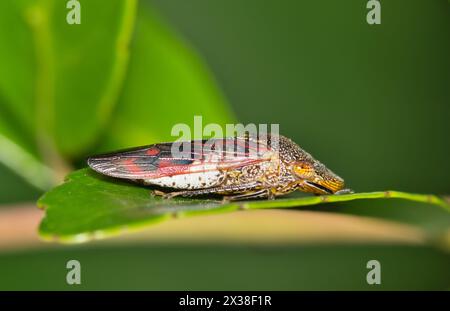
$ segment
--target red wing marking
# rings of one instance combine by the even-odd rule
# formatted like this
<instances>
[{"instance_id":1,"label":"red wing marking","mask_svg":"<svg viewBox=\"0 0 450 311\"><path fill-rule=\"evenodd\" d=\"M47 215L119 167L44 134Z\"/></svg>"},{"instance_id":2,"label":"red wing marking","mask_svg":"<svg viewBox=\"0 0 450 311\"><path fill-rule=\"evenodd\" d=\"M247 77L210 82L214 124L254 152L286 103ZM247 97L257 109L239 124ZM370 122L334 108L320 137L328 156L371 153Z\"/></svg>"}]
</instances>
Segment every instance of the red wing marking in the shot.
<instances>
[{"instance_id":1,"label":"red wing marking","mask_svg":"<svg viewBox=\"0 0 450 311\"><path fill-rule=\"evenodd\" d=\"M151 156L155 156L159 154L160 152L160 150L156 147L153 147L149 148L146 152L147 155Z\"/></svg>"},{"instance_id":2,"label":"red wing marking","mask_svg":"<svg viewBox=\"0 0 450 311\"><path fill-rule=\"evenodd\" d=\"M128 171L132 174L138 175L141 174L142 170L139 166L134 163L134 159L130 158L125 158L122 165L126 167L127 167Z\"/></svg>"}]
</instances>

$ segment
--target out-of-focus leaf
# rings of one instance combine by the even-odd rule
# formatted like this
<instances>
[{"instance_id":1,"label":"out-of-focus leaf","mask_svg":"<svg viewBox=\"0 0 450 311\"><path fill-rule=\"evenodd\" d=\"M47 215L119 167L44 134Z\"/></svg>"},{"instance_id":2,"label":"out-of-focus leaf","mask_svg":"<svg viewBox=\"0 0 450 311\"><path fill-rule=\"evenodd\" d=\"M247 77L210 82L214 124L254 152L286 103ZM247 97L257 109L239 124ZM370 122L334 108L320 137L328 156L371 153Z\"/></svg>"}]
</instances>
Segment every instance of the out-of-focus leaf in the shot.
<instances>
[{"instance_id":1,"label":"out-of-focus leaf","mask_svg":"<svg viewBox=\"0 0 450 311\"><path fill-rule=\"evenodd\" d=\"M217 200L179 199L167 200L151 196L149 189L131 184L103 177L88 169L82 169L69 175L66 183L57 187L46 194L38 201L39 206L45 209L46 215L40 226L40 235L47 239L55 239L65 242L80 242L143 228L156 222L172 218L192 215L233 211L241 209L287 208L356 200L360 200L360 208L366 211L366 216L390 219L389 215L378 214L376 210L370 209L370 199L383 199L385 205L394 210L399 200L386 201L391 198L410 200L410 213L415 213L419 204L426 207L428 212L422 222L422 217L410 219L404 209L400 216L406 213L406 218L396 217L396 221L409 223L426 228L430 218L440 218L444 222L439 226L433 225L434 230L433 235L438 235L447 231L450 226L450 215L447 204L438 197L431 195L422 195L391 191L387 192L360 193L344 195L320 196L311 196L298 198L257 201L233 202L224 204ZM365 213L355 209L355 214Z\"/></svg>"},{"instance_id":2,"label":"out-of-focus leaf","mask_svg":"<svg viewBox=\"0 0 450 311\"><path fill-rule=\"evenodd\" d=\"M35 57L34 53L33 38L29 28L26 22L26 15L21 5L23 1L20 0L16 1L1 1L0 4L0 102L0 115L2 118L1 122L7 122L10 124L14 124L29 136L33 135L35 118L34 95ZM30 145L28 149L32 149Z\"/></svg>"},{"instance_id":3,"label":"out-of-focus leaf","mask_svg":"<svg viewBox=\"0 0 450 311\"><path fill-rule=\"evenodd\" d=\"M35 68L34 48L32 35L26 23L26 15L22 6L24 1L0 1L0 50L0 161L5 165L23 177L31 184L41 189L50 187L53 177L50 169L44 165L37 151L37 147L34 138L34 128L36 111L34 106Z\"/></svg>"},{"instance_id":4,"label":"out-of-focus leaf","mask_svg":"<svg viewBox=\"0 0 450 311\"><path fill-rule=\"evenodd\" d=\"M50 168L45 165L32 151L32 149L29 144L18 135L18 133L8 128L9 123L3 121L1 114L0 117L0 162L1 162L24 178L30 184L42 190L48 189L51 185L53 180L53 173Z\"/></svg>"},{"instance_id":5,"label":"out-of-focus leaf","mask_svg":"<svg viewBox=\"0 0 450 311\"><path fill-rule=\"evenodd\" d=\"M81 4L81 25L69 25L65 20L70 8L65 7L69 1L57 0L25 0L9 1L0 1L0 85L0 161L37 187L44 189L57 180L58 171L64 171L66 166L61 155L70 157L79 155L95 142L109 117L119 92L128 57L128 46L134 23L136 0L117 0L109 1L107 6L102 0L90 0Z\"/></svg>"},{"instance_id":6,"label":"out-of-focus leaf","mask_svg":"<svg viewBox=\"0 0 450 311\"><path fill-rule=\"evenodd\" d=\"M38 1L27 8L35 41L35 45L39 68L38 79L40 79L38 96L36 100L39 120L55 142L58 151L67 156L76 156L81 154L96 141L105 124L109 118L118 95L128 59L128 47L133 29L136 5L136 0L111 0L106 5L104 0L92 0L81 2L81 24L68 24L65 18L69 11L66 7L67 1L58 0Z\"/></svg>"},{"instance_id":7,"label":"out-of-focus leaf","mask_svg":"<svg viewBox=\"0 0 450 311\"><path fill-rule=\"evenodd\" d=\"M30 202L36 201L42 193L42 191L35 187L13 172L12 170L0 163L0 182L1 186L0 197L0 211L4 207L8 207L12 204L25 201ZM11 238L8 235L7 239Z\"/></svg>"},{"instance_id":8,"label":"out-of-focus leaf","mask_svg":"<svg viewBox=\"0 0 450 311\"><path fill-rule=\"evenodd\" d=\"M122 95L109 131L101 148L102 150L147 144L160 141L172 141L171 128L177 123L187 123L193 130L194 115L203 116L203 125L212 122L222 125L226 123L234 123L234 118L228 109L224 99L209 72L199 58L190 47L173 33L150 8L146 3L141 3L138 14L134 41L132 45L129 70Z\"/></svg>"}]
</instances>

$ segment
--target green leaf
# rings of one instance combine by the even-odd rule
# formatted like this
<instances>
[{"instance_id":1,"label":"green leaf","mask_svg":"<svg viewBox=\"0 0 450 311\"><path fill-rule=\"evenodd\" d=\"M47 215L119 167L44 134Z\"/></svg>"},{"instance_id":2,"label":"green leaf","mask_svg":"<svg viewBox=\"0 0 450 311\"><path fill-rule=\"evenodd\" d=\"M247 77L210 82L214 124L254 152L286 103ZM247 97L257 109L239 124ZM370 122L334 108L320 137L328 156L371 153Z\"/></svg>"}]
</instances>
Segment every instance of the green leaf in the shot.
<instances>
[{"instance_id":1,"label":"green leaf","mask_svg":"<svg viewBox=\"0 0 450 311\"><path fill-rule=\"evenodd\" d=\"M0 161L5 165L20 175L29 183L40 189L47 189L52 183L53 175L50 169L44 164L39 155L34 137L34 117L36 113L34 102L34 87L35 65L33 40L32 35L26 22L26 15L23 9L24 1L0 1L0 50Z\"/></svg>"},{"instance_id":2,"label":"green leaf","mask_svg":"<svg viewBox=\"0 0 450 311\"><path fill-rule=\"evenodd\" d=\"M212 122L222 125L236 122L212 76L200 59L189 46L163 23L156 13L152 11L148 4L141 2L137 18L135 36L131 49L131 56L129 68L123 91L110 128L101 147L102 151L110 149L148 144L163 141L173 141L171 134L172 126L178 123L188 124L192 130L194 115L202 115L204 124Z\"/></svg>"},{"instance_id":3,"label":"green leaf","mask_svg":"<svg viewBox=\"0 0 450 311\"><path fill-rule=\"evenodd\" d=\"M48 25L52 42L41 42L45 44L53 44L53 51L48 56L54 71L53 81L55 90L54 97L54 128L53 132L58 149L65 155L72 156L82 155L84 151L98 140L99 135L110 118L125 75L129 54L128 48L133 31L137 0L117 0L109 1L106 5L104 0L89 0L81 3L82 19L80 25L68 25L64 18L68 11L65 7L66 1L54 1L53 8ZM53 108L49 104L46 110ZM46 115L45 110L41 115Z\"/></svg>"},{"instance_id":4,"label":"green leaf","mask_svg":"<svg viewBox=\"0 0 450 311\"><path fill-rule=\"evenodd\" d=\"M0 106L0 116L3 116L1 123L16 124L16 131L24 132L31 137L34 129L34 121L35 108L33 104L34 100L34 92L35 58L32 34L26 22L26 15L23 9L23 1L0 1Z\"/></svg>"},{"instance_id":5,"label":"green leaf","mask_svg":"<svg viewBox=\"0 0 450 311\"><path fill-rule=\"evenodd\" d=\"M354 209L354 214L390 219L390 216L371 209L371 199L381 199L389 210L395 210L399 201L409 200L408 204L409 209L402 211L407 217L397 217L393 220L409 223L420 226L426 229L431 220L440 219L440 226L433 222L432 227L441 229L433 234L440 235L450 227L449 205L441 199L432 195L412 194L394 191L325 196L310 196L297 198L279 199L271 201L249 201L225 203L216 200L178 199L167 200L152 196L148 188L100 176L89 169L83 169L69 174L66 182L47 193L38 201L38 205L46 210L46 215L40 226L39 233L45 239L56 239L62 242L81 242L118 234L128 231L134 231L158 222L176 217L235 211L242 209L291 208L312 206L324 203L335 203L358 200L359 209ZM418 213L418 217L408 218L408 213ZM333 207L327 211L333 211ZM427 212L423 213L424 207Z\"/></svg>"},{"instance_id":6,"label":"green leaf","mask_svg":"<svg viewBox=\"0 0 450 311\"><path fill-rule=\"evenodd\" d=\"M69 11L64 0L0 1L0 75L0 161L37 187L45 189L58 178L58 173L68 170L65 157L71 158L82 155L95 143L109 118L117 99L125 72L128 56L128 46L132 33L137 0L111 0L106 6L103 0L92 0L81 3L81 25L69 25L65 19Z\"/></svg>"},{"instance_id":7,"label":"green leaf","mask_svg":"<svg viewBox=\"0 0 450 311\"><path fill-rule=\"evenodd\" d=\"M48 136L55 142L57 150L66 156L72 157L80 155L95 143L104 126L109 119L118 95L128 59L128 45L132 34L137 0L113 0L106 3L102 0L92 0L81 3L81 24L69 25L65 19L69 11L66 7L67 1L57 0L38 1L27 8L30 24L34 37L37 60L37 118L42 128L43 136Z\"/></svg>"},{"instance_id":8,"label":"green leaf","mask_svg":"<svg viewBox=\"0 0 450 311\"><path fill-rule=\"evenodd\" d=\"M29 143L19 136L17 132L9 128L7 122L3 122L1 114L0 117L0 162L1 162L24 178L28 183L39 189L44 190L48 189L52 184L54 175L51 169L43 163L40 159L32 150Z\"/></svg>"}]
</instances>

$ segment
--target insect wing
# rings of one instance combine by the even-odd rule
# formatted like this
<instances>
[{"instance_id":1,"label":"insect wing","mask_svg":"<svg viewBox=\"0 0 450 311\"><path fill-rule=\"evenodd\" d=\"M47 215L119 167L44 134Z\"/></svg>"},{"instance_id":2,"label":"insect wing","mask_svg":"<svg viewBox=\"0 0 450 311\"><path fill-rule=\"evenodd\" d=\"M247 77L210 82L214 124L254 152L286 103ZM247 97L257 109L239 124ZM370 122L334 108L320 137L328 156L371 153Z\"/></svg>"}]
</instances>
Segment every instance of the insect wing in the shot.
<instances>
[{"instance_id":1,"label":"insect wing","mask_svg":"<svg viewBox=\"0 0 450 311\"><path fill-rule=\"evenodd\" d=\"M88 165L97 172L109 176L128 179L150 179L185 174L213 171L222 171L271 160L273 152L265 143L254 143L247 138L231 138L204 140L196 140L188 142L155 144L92 157L88 158Z\"/></svg>"}]
</instances>

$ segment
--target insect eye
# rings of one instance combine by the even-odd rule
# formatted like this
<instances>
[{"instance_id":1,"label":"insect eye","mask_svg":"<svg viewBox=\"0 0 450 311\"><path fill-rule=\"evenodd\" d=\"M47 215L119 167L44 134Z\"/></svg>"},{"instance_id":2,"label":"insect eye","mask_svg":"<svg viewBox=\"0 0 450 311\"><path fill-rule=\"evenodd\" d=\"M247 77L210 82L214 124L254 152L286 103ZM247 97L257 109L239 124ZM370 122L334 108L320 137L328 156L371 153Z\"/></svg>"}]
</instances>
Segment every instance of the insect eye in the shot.
<instances>
[{"instance_id":1,"label":"insect eye","mask_svg":"<svg viewBox=\"0 0 450 311\"><path fill-rule=\"evenodd\" d=\"M310 164L303 162L299 162L294 165L294 172L299 176L303 178L306 178L312 175L314 172L313 166L310 165Z\"/></svg>"}]
</instances>

